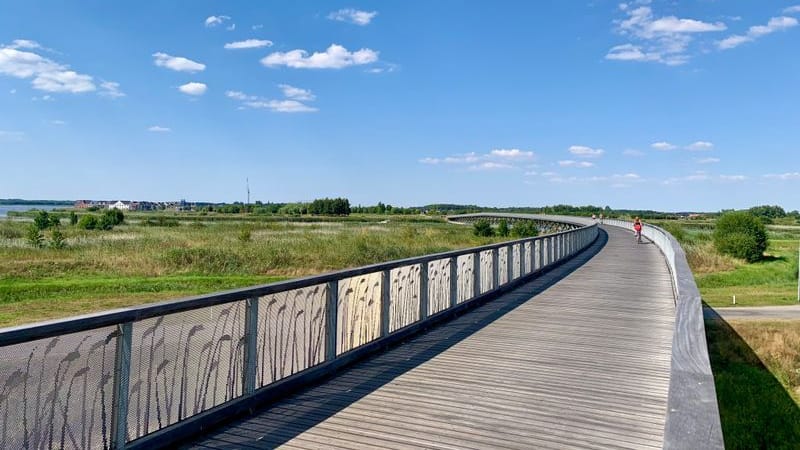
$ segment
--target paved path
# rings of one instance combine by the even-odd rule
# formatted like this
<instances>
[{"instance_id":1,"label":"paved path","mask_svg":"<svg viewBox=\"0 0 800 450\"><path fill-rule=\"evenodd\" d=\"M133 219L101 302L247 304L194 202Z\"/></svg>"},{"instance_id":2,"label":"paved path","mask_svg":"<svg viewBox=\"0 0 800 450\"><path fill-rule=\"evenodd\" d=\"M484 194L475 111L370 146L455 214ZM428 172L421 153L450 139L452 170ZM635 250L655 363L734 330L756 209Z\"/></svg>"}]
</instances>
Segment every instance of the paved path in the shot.
<instances>
[{"instance_id":1,"label":"paved path","mask_svg":"<svg viewBox=\"0 0 800 450\"><path fill-rule=\"evenodd\" d=\"M732 319L745 319L756 320L785 319L789 320L800 319L800 305L792 305L788 306L773 306L751 307L718 307L716 308L704 307L704 317L707 319L716 318L717 315L727 320Z\"/></svg>"},{"instance_id":2,"label":"paved path","mask_svg":"<svg viewBox=\"0 0 800 450\"><path fill-rule=\"evenodd\" d=\"M193 449L334 448L427 448L450 449L487 448L635 448L661 448L667 401L673 322L673 297L669 274L659 250L653 245L636 245L629 232L610 227L596 244L573 260L506 295L434 329L391 350L356 365L323 384L309 388L243 420L237 421L187 446Z\"/></svg>"}]
</instances>

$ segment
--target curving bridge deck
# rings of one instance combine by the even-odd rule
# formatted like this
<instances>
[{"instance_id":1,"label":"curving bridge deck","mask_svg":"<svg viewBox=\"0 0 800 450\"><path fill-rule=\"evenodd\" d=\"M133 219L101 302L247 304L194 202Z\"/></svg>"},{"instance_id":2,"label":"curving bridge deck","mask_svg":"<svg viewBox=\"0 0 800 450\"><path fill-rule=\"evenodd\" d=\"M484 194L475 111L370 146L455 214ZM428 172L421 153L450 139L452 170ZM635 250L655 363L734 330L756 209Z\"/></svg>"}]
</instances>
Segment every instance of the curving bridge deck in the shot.
<instances>
[{"instance_id":1,"label":"curving bridge deck","mask_svg":"<svg viewBox=\"0 0 800 450\"><path fill-rule=\"evenodd\" d=\"M246 419L228 425L186 446L193 449L320 448L566 448L659 448L663 447L675 313L672 277L656 244L635 245L630 231L607 226L598 240L582 253L507 294L377 356L349 368L321 384L306 389Z\"/></svg>"}]
</instances>

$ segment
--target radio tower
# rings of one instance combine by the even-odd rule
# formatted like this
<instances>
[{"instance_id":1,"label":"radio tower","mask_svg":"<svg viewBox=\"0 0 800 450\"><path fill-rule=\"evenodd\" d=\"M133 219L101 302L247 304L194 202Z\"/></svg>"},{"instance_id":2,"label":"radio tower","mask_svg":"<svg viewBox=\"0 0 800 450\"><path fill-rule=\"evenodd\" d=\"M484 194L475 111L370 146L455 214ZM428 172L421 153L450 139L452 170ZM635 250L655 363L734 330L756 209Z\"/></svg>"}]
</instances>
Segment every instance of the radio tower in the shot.
<instances>
[{"instance_id":1,"label":"radio tower","mask_svg":"<svg viewBox=\"0 0 800 450\"><path fill-rule=\"evenodd\" d=\"M249 182L249 178L250 177L246 178L247 200L246 207L246 209L249 205L250 201L250 195Z\"/></svg>"}]
</instances>

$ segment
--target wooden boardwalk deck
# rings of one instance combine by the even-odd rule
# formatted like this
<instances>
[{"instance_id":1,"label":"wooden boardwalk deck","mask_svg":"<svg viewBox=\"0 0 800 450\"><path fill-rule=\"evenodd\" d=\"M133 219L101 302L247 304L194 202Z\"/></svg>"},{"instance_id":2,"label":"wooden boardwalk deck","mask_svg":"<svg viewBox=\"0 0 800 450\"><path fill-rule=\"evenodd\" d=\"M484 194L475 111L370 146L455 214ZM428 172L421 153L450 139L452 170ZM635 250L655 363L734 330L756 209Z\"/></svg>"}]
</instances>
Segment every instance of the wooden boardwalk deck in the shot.
<instances>
[{"instance_id":1,"label":"wooden boardwalk deck","mask_svg":"<svg viewBox=\"0 0 800 450\"><path fill-rule=\"evenodd\" d=\"M234 422L185 447L195 449L323 448L328 449L428 448L451 449L484 448L662 448L667 400L674 310L672 288L667 267L656 246L635 244L631 233L609 226L592 248L511 293L467 313L408 342L350 368L321 385L311 387L248 418Z\"/></svg>"}]
</instances>

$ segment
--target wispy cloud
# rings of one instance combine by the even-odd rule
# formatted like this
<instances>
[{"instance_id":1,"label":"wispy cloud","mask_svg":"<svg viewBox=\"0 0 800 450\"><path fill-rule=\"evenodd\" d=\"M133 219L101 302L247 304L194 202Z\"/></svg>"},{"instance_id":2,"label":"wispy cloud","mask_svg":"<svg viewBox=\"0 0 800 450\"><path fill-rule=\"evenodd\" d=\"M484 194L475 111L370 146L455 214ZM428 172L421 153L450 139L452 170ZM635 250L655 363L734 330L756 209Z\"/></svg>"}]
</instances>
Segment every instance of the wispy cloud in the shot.
<instances>
[{"instance_id":1,"label":"wispy cloud","mask_svg":"<svg viewBox=\"0 0 800 450\"><path fill-rule=\"evenodd\" d=\"M487 153L481 154L474 152L459 154L443 157L426 157L419 160L421 164L436 165L440 164L447 165L470 165L471 170L476 170L476 166L482 169L481 170L516 167L520 164L525 165L536 158L535 152L517 149L493 149Z\"/></svg>"},{"instance_id":2,"label":"wispy cloud","mask_svg":"<svg viewBox=\"0 0 800 450\"><path fill-rule=\"evenodd\" d=\"M99 95L113 99L124 97L127 95L121 91L119 83L107 81L102 81L100 84L100 88Z\"/></svg>"},{"instance_id":3,"label":"wispy cloud","mask_svg":"<svg viewBox=\"0 0 800 450\"><path fill-rule=\"evenodd\" d=\"M163 133L172 132L171 128L155 125L148 128L148 131L158 133Z\"/></svg>"},{"instance_id":4,"label":"wispy cloud","mask_svg":"<svg viewBox=\"0 0 800 450\"><path fill-rule=\"evenodd\" d=\"M233 42L224 44L224 49L248 49L270 47L273 45L273 42L269 40L251 39L246 40Z\"/></svg>"},{"instance_id":5,"label":"wispy cloud","mask_svg":"<svg viewBox=\"0 0 800 450\"><path fill-rule=\"evenodd\" d=\"M710 142L706 141L697 141L693 143L686 146L686 149L692 151L706 151L713 150L714 144Z\"/></svg>"},{"instance_id":6,"label":"wispy cloud","mask_svg":"<svg viewBox=\"0 0 800 450\"><path fill-rule=\"evenodd\" d=\"M285 99L272 99L246 94L240 91L226 91L227 97L241 102L240 109L266 109L274 112L289 113L314 112L318 111L318 108L302 103L305 101L312 101L316 98L310 90L303 89L284 84L278 85L284 94Z\"/></svg>"},{"instance_id":7,"label":"wispy cloud","mask_svg":"<svg viewBox=\"0 0 800 450\"><path fill-rule=\"evenodd\" d=\"M794 5L796 6L791 6L784 9L783 12L785 14L800 14L800 5Z\"/></svg>"},{"instance_id":8,"label":"wispy cloud","mask_svg":"<svg viewBox=\"0 0 800 450\"><path fill-rule=\"evenodd\" d=\"M231 20L231 16L221 15L217 16L213 15L206 18L204 23L206 27L213 28L221 25Z\"/></svg>"},{"instance_id":9,"label":"wispy cloud","mask_svg":"<svg viewBox=\"0 0 800 450\"><path fill-rule=\"evenodd\" d=\"M22 141L25 135L23 132L17 131L0 130L0 140L11 141Z\"/></svg>"},{"instance_id":10,"label":"wispy cloud","mask_svg":"<svg viewBox=\"0 0 800 450\"><path fill-rule=\"evenodd\" d=\"M535 158L534 152L530 151L525 151L518 149L492 149L487 157L502 159L520 161L524 161L531 160Z\"/></svg>"},{"instance_id":11,"label":"wispy cloud","mask_svg":"<svg viewBox=\"0 0 800 450\"><path fill-rule=\"evenodd\" d=\"M636 157L640 157L645 155L645 153L639 150L635 149L627 149L622 152L623 156Z\"/></svg>"},{"instance_id":12,"label":"wispy cloud","mask_svg":"<svg viewBox=\"0 0 800 450\"><path fill-rule=\"evenodd\" d=\"M588 168L593 167L594 163L587 161L564 160L560 160L562 161L558 161L558 165L562 167L567 167Z\"/></svg>"},{"instance_id":13,"label":"wispy cloud","mask_svg":"<svg viewBox=\"0 0 800 450\"><path fill-rule=\"evenodd\" d=\"M207 90L207 85L203 83L197 82L190 82L185 84L178 87L178 90L185 94L193 96L202 96Z\"/></svg>"},{"instance_id":14,"label":"wispy cloud","mask_svg":"<svg viewBox=\"0 0 800 450\"><path fill-rule=\"evenodd\" d=\"M751 26L745 34L741 35L732 35L717 42L718 48L722 50L732 49L744 43L754 41L763 36L779 31L783 31L798 25L798 20L792 17L783 16L771 18L766 25Z\"/></svg>"},{"instance_id":15,"label":"wispy cloud","mask_svg":"<svg viewBox=\"0 0 800 450\"><path fill-rule=\"evenodd\" d=\"M499 170L512 169L515 167L512 165L507 163L487 161L479 164L473 165L468 167L468 170L475 171L484 171Z\"/></svg>"},{"instance_id":16,"label":"wispy cloud","mask_svg":"<svg viewBox=\"0 0 800 450\"><path fill-rule=\"evenodd\" d=\"M292 50L288 52L274 52L261 59L261 63L267 67L271 67L284 66L292 68L305 69L340 69L345 67L369 64L378 61L379 52L366 48L351 52L341 45L336 44L332 44L323 52L315 52L310 55L306 50L298 49Z\"/></svg>"},{"instance_id":17,"label":"wispy cloud","mask_svg":"<svg viewBox=\"0 0 800 450\"><path fill-rule=\"evenodd\" d=\"M625 19L615 21L615 31L619 34L629 38L632 42L615 46L610 49L606 55L606 59L623 61L656 62L668 65L680 65L686 63L690 58L688 51L694 35L705 33L724 31L727 27L723 22L706 22L701 20L672 16L656 17L648 1L638 1L619 4L619 9L626 15Z\"/></svg>"},{"instance_id":18,"label":"wispy cloud","mask_svg":"<svg viewBox=\"0 0 800 450\"><path fill-rule=\"evenodd\" d=\"M782 181L791 180L800 180L800 172L785 172L787 173L775 174L767 174L763 177L769 179L784 180Z\"/></svg>"},{"instance_id":19,"label":"wispy cloud","mask_svg":"<svg viewBox=\"0 0 800 450\"><path fill-rule=\"evenodd\" d=\"M96 87L90 75L81 74L69 69L69 66L61 64L33 52L20 50L17 48L30 48L35 47L33 41L22 41L26 44L22 47L18 47L21 40L17 40L13 45L0 48L0 74L22 79L32 79L31 83L34 89L49 92L74 93L81 93L95 91Z\"/></svg>"},{"instance_id":20,"label":"wispy cloud","mask_svg":"<svg viewBox=\"0 0 800 450\"><path fill-rule=\"evenodd\" d=\"M206 67L205 64L199 63L184 57L172 56L162 52L157 52L152 55L154 59L154 64L157 66L166 68L174 71L194 73L197 72L204 71Z\"/></svg>"},{"instance_id":21,"label":"wispy cloud","mask_svg":"<svg viewBox=\"0 0 800 450\"><path fill-rule=\"evenodd\" d=\"M657 150L666 151L673 150L677 148L677 146L665 141L659 141L661 142L656 142L651 144L652 148Z\"/></svg>"},{"instance_id":22,"label":"wispy cloud","mask_svg":"<svg viewBox=\"0 0 800 450\"><path fill-rule=\"evenodd\" d=\"M330 13L327 17L331 20L346 22L362 26L368 25L374 17L378 15L378 11L363 11L350 8L342 9Z\"/></svg>"},{"instance_id":23,"label":"wispy cloud","mask_svg":"<svg viewBox=\"0 0 800 450\"><path fill-rule=\"evenodd\" d=\"M705 158L697 158L695 161L699 164L712 164L720 162L719 158L712 157L709 157Z\"/></svg>"},{"instance_id":24,"label":"wispy cloud","mask_svg":"<svg viewBox=\"0 0 800 450\"><path fill-rule=\"evenodd\" d=\"M572 154L580 158L596 158L601 156L606 152L602 149L597 149L585 146L575 145L569 147L568 151Z\"/></svg>"}]
</instances>

